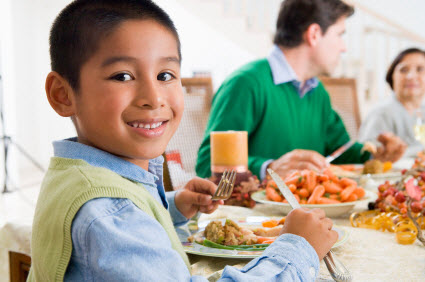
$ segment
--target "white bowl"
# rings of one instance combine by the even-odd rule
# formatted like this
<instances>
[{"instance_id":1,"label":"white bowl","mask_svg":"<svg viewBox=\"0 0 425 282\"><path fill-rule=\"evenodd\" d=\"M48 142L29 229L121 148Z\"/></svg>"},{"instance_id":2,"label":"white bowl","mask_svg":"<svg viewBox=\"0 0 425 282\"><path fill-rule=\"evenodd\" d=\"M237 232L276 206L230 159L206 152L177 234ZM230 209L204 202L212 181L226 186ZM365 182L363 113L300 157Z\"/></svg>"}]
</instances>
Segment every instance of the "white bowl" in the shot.
<instances>
[{"instance_id":1,"label":"white bowl","mask_svg":"<svg viewBox=\"0 0 425 282\"><path fill-rule=\"evenodd\" d=\"M311 209L314 208L320 208L324 210L327 217L337 217L349 213L353 209L356 204L364 202L374 201L377 197L375 193L368 191L364 191L366 192L365 197L359 200L351 202L340 203L336 204L304 204L300 206ZM288 214L293 208L287 203L277 202L268 200L265 194L265 190L261 190L263 191L258 191L252 194L251 198L257 202L265 204L281 206L282 214Z\"/></svg>"}]
</instances>

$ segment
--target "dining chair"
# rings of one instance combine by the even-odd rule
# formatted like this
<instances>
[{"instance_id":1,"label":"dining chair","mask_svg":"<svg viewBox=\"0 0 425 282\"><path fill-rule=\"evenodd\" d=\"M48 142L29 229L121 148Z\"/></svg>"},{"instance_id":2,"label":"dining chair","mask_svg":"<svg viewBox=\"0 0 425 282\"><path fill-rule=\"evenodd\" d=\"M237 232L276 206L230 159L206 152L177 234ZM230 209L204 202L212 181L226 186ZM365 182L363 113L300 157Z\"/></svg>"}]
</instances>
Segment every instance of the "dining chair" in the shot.
<instances>
[{"instance_id":1,"label":"dining chair","mask_svg":"<svg viewBox=\"0 0 425 282\"><path fill-rule=\"evenodd\" d=\"M13 282L21 282L26 281L26 280L28 276L31 265L31 258L30 256L25 254L12 251L9 251L9 257L10 277L10 281Z\"/></svg>"},{"instance_id":2,"label":"dining chair","mask_svg":"<svg viewBox=\"0 0 425 282\"><path fill-rule=\"evenodd\" d=\"M356 80L351 78L341 78L323 77L319 78L328 92L331 100L332 106L336 112L340 115L349 134L351 139L356 139L358 135L358 131L361 124L361 120L356 87Z\"/></svg>"},{"instance_id":3,"label":"dining chair","mask_svg":"<svg viewBox=\"0 0 425 282\"><path fill-rule=\"evenodd\" d=\"M194 77L192 78L182 78L182 84L184 92L184 101L185 107L182 119L176 132L170 141L164 154L164 187L166 191L171 191L182 187L185 183L196 175L195 168L198 150L203 138L210 111L213 92L212 77Z\"/></svg>"}]
</instances>

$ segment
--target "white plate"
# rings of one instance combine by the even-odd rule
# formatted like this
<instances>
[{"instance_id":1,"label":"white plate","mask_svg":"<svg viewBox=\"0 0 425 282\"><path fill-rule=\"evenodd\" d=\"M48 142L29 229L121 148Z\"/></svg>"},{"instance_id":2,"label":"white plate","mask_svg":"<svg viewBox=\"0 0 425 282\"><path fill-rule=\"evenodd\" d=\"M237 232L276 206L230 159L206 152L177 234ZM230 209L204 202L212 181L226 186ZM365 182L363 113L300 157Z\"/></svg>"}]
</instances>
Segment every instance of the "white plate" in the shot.
<instances>
[{"instance_id":1,"label":"white plate","mask_svg":"<svg viewBox=\"0 0 425 282\"><path fill-rule=\"evenodd\" d=\"M184 249L187 253L205 256L215 257L234 258L255 258L261 255L263 251L245 251L229 250L213 248L207 247L197 243L192 243L188 242L187 237L183 239L181 237L182 244ZM260 227L263 221L271 219L270 217L252 216L249 217L236 219L231 219L240 226L247 226ZM342 227L338 226L333 226L333 228L338 234L338 239L332 248L335 248L340 246L347 241L349 234L347 230ZM200 236L204 229L210 221L203 221L198 223L199 230L194 234ZM224 222L225 218L220 220Z\"/></svg>"},{"instance_id":2,"label":"white plate","mask_svg":"<svg viewBox=\"0 0 425 282\"><path fill-rule=\"evenodd\" d=\"M336 204L305 204L300 206L312 209L310 208L320 208L324 210L327 217L337 217L344 214L349 213L354 207L358 203L366 201L374 201L377 197L375 193L369 191L365 191L366 193L364 198L356 201ZM261 190L263 191L258 191L252 194L251 198L257 202L265 204L273 205L277 205L281 206L282 214L288 214L293 208L287 203L271 201L267 199L265 194L265 190Z\"/></svg>"},{"instance_id":3,"label":"white plate","mask_svg":"<svg viewBox=\"0 0 425 282\"><path fill-rule=\"evenodd\" d=\"M353 171L343 170L342 168L337 170L333 169L332 170L335 174L336 176L340 177L344 177L352 179L359 183L362 182L362 183L368 180L369 179L371 179L378 182L379 183L386 181L386 180L391 181L396 181L401 179L401 169L395 167L389 171L384 173L374 174L362 174L363 166L364 165L359 164L355 164L355 170Z\"/></svg>"}]
</instances>

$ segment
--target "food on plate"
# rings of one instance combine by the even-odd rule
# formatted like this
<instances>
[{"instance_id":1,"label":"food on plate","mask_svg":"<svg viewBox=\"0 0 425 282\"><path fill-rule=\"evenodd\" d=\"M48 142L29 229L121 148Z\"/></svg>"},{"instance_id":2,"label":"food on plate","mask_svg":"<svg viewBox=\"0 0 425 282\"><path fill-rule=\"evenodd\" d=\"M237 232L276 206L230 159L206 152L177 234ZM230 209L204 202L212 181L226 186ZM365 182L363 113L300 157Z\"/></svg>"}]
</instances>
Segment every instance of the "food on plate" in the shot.
<instances>
[{"instance_id":1,"label":"food on plate","mask_svg":"<svg viewBox=\"0 0 425 282\"><path fill-rule=\"evenodd\" d=\"M378 160L374 159L373 159L366 161L364 164L363 170L363 174L374 174L383 173L384 171L384 167L382 162Z\"/></svg>"},{"instance_id":2,"label":"food on plate","mask_svg":"<svg viewBox=\"0 0 425 282\"><path fill-rule=\"evenodd\" d=\"M284 181L295 197L300 204L338 204L344 202L350 202L362 199L365 195L365 191L362 187L358 186L356 181L348 178L340 178L335 175L331 169L327 169L321 174L311 170L296 171L284 179ZM268 200L287 203L287 201L280 192L276 184L273 180L268 180L265 193Z\"/></svg>"},{"instance_id":3,"label":"food on plate","mask_svg":"<svg viewBox=\"0 0 425 282\"><path fill-rule=\"evenodd\" d=\"M226 219L223 226L221 221L211 221L206 227L203 233L203 237L190 236L188 239L189 242L196 242L205 246L216 248L238 250L251 251L255 250L256 251L263 250L279 236L284 222L284 218L280 220L275 220L273 219L264 221L261 227L257 226L240 226L230 219ZM273 227L267 227L271 225Z\"/></svg>"},{"instance_id":4,"label":"food on plate","mask_svg":"<svg viewBox=\"0 0 425 282\"><path fill-rule=\"evenodd\" d=\"M369 208L375 212L383 214L391 214L391 221L383 222L389 226L393 226L392 230L387 227L387 230L396 232L398 242L402 244L410 244L416 241L416 238L425 245L425 237L420 229L425 229L425 156L423 152L420 152L413 165L409 170L403 170L401 179L394 183L388 181L378 186L378 199L373 203L369 203Z\"/></svg>"},{"instance_id":5,"label":"food on plate","mask_svg":"<svg viewBox=\"0 0 425 282\"><path fill-rule=\"evenodd\" d=\"M341 165L331 165L330 169L331 169L333 173L341 177L357 177L363 174L378 174L385 173L391 171L392 167L392 162L386 161L388 162L382 162L373 158L372 160L366 161L364 165L345 164Z\"/></svg>"}]
</instances>

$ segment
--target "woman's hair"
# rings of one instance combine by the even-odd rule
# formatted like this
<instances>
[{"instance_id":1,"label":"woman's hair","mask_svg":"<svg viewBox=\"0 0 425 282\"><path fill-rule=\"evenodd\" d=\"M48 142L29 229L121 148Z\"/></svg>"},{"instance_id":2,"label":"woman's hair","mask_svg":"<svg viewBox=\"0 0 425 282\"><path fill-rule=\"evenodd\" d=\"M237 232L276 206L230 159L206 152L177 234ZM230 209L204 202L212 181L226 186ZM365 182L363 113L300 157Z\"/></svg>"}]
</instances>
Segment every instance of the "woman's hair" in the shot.
<instances>
[{"instance_id":1,"label":"woman's hair","mask_svg":"<svg viewBox=\"0 0 425 282\"><path fill-rule=\"evenodd\" d=\"M277 21L276 32L274 39L275 44L290 48L299 46L303 41L303 33L307 30L310 25L315 23L319 25L323 34L325 34L329 26L333 25L338 19L344 16L349 17L354 13L354 8L339 0L284 0L281 5Z\"/></svg>"},{"instance_id":2,"label":"woman's hair","mask_svg":"<svg viewBox=\"0 0 425 282\"><path fill-rule=\"evenodd\" d=\"M425 51L418 48L408 48L398 54L391 64L387 71L386 77L386 81L393 90L393 76L395 69L399 63L403 60L406 55L414 53L419 53L425 56Z\"/></svg>"},{"instance_id":3,"label":"woman's hair","mask_svg":"<svg viewBox=\"0 0 425 282\"><path fill-rule=\"evenodd\" d=\"M56 18L52 26L50 33L50 50L51 66L52 70L57 72L66 79L74 90L79 90L79 78L82 65L89 60L97 50L103 39L110 34L123 22L127 20L153 20L165 27L175 36L178 47L178 53L181 61L181 48L178 34L174 24L166 12L150 0L76 0L65 7Z\"/></svg>"}]
</instances>

